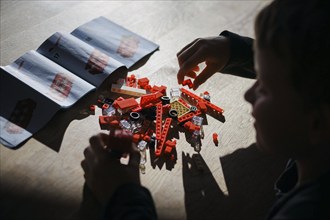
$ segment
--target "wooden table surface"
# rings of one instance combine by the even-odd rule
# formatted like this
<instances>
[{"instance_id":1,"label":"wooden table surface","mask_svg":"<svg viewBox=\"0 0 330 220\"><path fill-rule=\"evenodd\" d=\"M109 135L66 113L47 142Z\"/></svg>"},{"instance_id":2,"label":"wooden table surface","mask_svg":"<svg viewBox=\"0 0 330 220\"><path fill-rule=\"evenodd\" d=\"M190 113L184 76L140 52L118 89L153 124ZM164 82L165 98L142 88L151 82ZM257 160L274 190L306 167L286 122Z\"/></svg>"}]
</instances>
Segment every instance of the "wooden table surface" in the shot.
<instances>
[{"instance_id":1,"label":"wooden table surface","mask_svg":"<svg viewBox=\"0 0 330 220\"><path fill-rule=\"evenodd\" d=\"M261 153L254 145L255 137L251 107L243 98L244 93L255 81L227 75L216 74L197 90L196 94L208 90L211 95L211 101L224 109L225 123L221 122L210 116L206 117L208 123L204 127L205 137L202 141L202 148L200 155L204 164L204 172L198 172L192 164L191 157L195 153L182 131L175 134L178 143L176 149L177 159L175 164L154 162L148 152L148 160L145 174L141 176L142 182L152 193L160 219L263 219L274 199L273 184L284 165L283 159ZM215 36L225 29L244 35L253 37L253 24L256 13L269 1L5 1L1 0L1 65L7 65L29 50L35 49L51 35L57 31L69 32L86 22L101 15L151 40L160 45L160 49L150 56L146 62L128 72L139 77L148 77L152 85L166 85L168 89L179 87L176 78L178 68L176 53L184 46L196 38L200 37ZM69 110L58 113L44 128L17 150L12 150L0 145L1 171L1 219L97 219L100 211L88 195L83 199L84 178L80 163L83 158L83 150L88 144L89 137L101 131L98 122L99 109L95 115L84 115L84 108L101 92L106 93L106 89L91 94ZM219 132L219 146L215 146L212 140L212 132ZM125 76L126 72L115 72L118 77ZM118 97L118 94L109 94L110 97Z\"/></svg>"}]
</instances>

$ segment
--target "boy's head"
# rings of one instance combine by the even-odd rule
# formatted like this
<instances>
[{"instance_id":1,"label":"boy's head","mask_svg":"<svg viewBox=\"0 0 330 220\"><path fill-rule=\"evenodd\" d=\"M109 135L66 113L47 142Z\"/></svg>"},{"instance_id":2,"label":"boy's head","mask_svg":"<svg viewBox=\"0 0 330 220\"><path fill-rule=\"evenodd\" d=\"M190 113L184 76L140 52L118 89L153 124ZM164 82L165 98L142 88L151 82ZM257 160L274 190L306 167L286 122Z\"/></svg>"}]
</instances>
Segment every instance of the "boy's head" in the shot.
<instances>
[{"instance_id":1,"label":"boy's head","mask_svg":"<svg viewBox=\"0 0 330 220\"><path fill-rule=\"evenodd\" d=\"M290 78L294 88L306 99L306 104L315 105L325 102L330 103L330 22L330 0L275 0L261 11L257 17L255 22L256 46L261 49L267 48L273 51L276 56L283 60L290 69Z\"/></svg>"},{"instance_id":2,"label":"boy's head","mask_svg":"<svg viewBox=\"0 0 330 220\"><path fill-rule=\"evenodd\" d=\"M317 151L326 149L329 153L330 131L330 27L330 0L275 0L261 11L257 17L255 25L256 38L255 49L255 62L258 79L252 88L247 91L246 98L253 106L253 115L256 119L255 125L257 134L257 145L283 153L291 157L298 158L308 157ZM328 149L318 147L328 145Z\"/></svg>"}]
</instances>

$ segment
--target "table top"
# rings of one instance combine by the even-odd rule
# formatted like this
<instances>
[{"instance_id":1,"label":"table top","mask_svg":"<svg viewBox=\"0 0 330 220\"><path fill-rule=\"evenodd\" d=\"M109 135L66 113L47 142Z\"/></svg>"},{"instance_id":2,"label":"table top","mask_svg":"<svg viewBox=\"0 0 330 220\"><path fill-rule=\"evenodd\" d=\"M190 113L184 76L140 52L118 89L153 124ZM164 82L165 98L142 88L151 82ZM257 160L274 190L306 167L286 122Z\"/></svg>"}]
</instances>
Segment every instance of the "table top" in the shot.
<instances>
[{"instance_id":1,"label":"table top","mask_svg":"<svg viewBox=\"0 0 330 220\"><path fill-rule=\"evenodd\" d=\"M188 142L183 131L175 134L177 141L176 151L177 159L174 163L154 161L148 152L146 173L141 175L142 184L149 188L154 199L158 214L160 219L247 219L263 219L274 199L273 184L284 165L283 159L264 154L256 148L251 107L243 98L245 91L253 84L254 80L220 74L215 75L197 90L196 94L206 91L210 92L212 102L224 109L225 123L207 115L207 123L204 127L205 136L202 142L201 157L204 173L192 168L192 155L196 153ZM57 31L70 32L77 27L99 16L103 16L160 45L160 49L139 65L128 71L129 75L134 74L139 78L148 77L151 85L165 85L169 89L178 87L176 76L178 69L176 54L182 47L199 37L217 36L222 30L229 30L247 36L253 37L253 25L255 16L269 1L1 1L1 66L7 65L29 50L38 48L44 40ZM84 110L100 93L109 91L104 87L81 100L72 108L58 113L45 127L18 149L12 150L0 145L1 209L0 214L3 219L95 219L99 214L98 206L87 196L83 198L84 177L80 164L83 158L83 150L88 144L89 137L100 132L106 132L99 127L98 117L101 113L98 108L95 115L84 115ZM213 132L219 133L219 145L215 146L212 139ZM116 76L125 76L127 71L116 71ZM118 97L118 94L109 94L110 97Z\"/></svg>"}]
</instances>

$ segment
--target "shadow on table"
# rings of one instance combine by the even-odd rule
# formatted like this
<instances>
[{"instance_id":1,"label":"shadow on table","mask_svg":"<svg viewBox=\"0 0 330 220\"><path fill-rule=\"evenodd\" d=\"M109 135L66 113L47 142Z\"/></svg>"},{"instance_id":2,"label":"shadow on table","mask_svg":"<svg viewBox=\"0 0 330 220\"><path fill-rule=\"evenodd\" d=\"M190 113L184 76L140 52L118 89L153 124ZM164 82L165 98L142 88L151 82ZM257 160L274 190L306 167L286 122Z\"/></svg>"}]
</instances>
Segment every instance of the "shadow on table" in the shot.
<instances>
[{"instance_id":1,"label":"shadow on table","mask_svg":"<svg viewBox=\"0 0 330 220\"><path fill-rule=\"evenodd\" d=\"M185 155L184 152L182 156L183 166L183 179L185 194L185 202L187 217L188 220L209 219L224 219L228 220L233 219L264 219L275 198L274 196L273 185L276 179L284 168L286 161L284 158L276 158L273 156L267 155L259 151L254 144L247 148L238 150L227 156L220 158L223 173L228 191L228 193L222 192L205 162L199 153L194 159L189 154ZM201 162L196 164L196 159Z\"/></svg>"},{"instance_id":2,"label":"shadow on table","mask_svg":"<svg viewBox=\"0 0 330 220\"><path fill-rule=\"evenodd\" d=\"M5 180L1 180L0 199L0 220L19 220L24 219L45 220L43 219L52 220L56 220L60 219L67 220L71 219L72 213L79 208L79 203L71 200L71 195L56 194L54 193L48 195L38 189L32 189L31 187L29 191L20 189L14 184L8 183L7 184Z\"/></svg>"}]
</instances>

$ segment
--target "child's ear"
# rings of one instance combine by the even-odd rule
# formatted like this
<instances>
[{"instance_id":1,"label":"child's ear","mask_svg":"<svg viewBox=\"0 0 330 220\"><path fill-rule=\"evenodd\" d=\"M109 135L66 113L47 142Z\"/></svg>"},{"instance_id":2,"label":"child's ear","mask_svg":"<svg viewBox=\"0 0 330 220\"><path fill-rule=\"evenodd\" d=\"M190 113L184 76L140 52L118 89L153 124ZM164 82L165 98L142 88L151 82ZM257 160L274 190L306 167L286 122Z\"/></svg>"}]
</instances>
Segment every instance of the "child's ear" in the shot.
<instances>
[{"instance_id":1,"label":"child's ear","mask_svg":"<svg viewBox=\"0 0 330 220\"><path fill-rule=\"evenodd\" d=\"M328 144L329 146L330 142L330 104L324 104L320 106L315 108L311 111L309 112L309 116L310 136L310 141L312 145Z\"/></svg>"}]
</instances>

